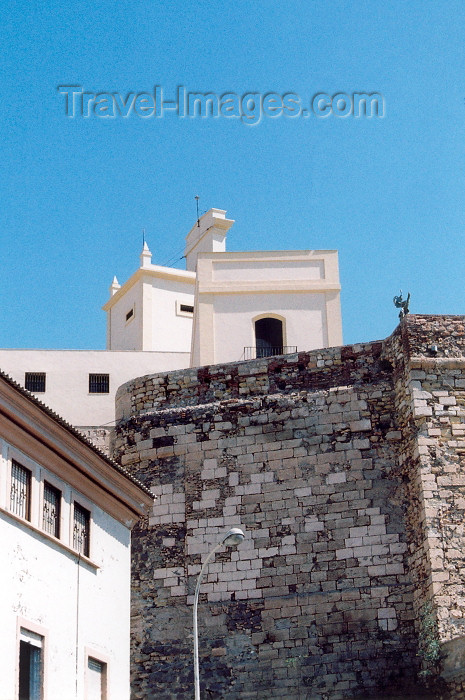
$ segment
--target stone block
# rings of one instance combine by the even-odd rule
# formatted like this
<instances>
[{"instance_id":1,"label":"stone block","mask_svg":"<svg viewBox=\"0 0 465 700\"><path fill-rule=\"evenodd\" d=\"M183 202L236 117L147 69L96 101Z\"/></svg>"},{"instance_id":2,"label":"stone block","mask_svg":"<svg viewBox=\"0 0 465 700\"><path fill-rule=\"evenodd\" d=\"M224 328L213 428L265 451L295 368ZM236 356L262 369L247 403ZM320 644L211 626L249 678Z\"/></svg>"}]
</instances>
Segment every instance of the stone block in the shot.
<instances>
[{"instance_id":1,"label":"stone block","mask_svg":"<svg viewBox=\"0 0 465 700\"><path fill-rule=\"evenodd\" d=\"M371 425L371 420L369 419L363 419L356 421L352 421L350 424L350 430L353 432L362 432L371 430L372 426Z\"/></svg>"}]
</instances>

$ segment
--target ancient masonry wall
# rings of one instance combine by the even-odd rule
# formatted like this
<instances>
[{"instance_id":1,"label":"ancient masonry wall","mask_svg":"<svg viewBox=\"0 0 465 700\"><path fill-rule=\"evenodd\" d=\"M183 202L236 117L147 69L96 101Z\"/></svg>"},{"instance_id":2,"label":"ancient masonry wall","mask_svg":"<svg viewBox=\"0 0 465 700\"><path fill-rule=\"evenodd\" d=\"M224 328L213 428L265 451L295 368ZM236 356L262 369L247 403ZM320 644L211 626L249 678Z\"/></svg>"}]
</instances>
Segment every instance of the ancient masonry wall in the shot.
<instances>
[{"instance_id":1,"label":"ancient masonry wall","mask_svg":"<svg viewBox=\"0 0 465 700\"><path fill-rule=\"evenodd\" d=\"M201 685L205 698L369 698L427 692L420 684L443 674L446 688L433 693L462 697L462 627L465 611L462 562L465 497L463 405L465 398L463 317L408 316L388 341L142 377L121 387L117 396L116 456L158 495L152 516L133 531L133 606L132 675L133 698L186 698L192 696L192 605L195 582L203 559L229 527L242 526L247 538L237 549L220 551L209 566L201 591L199 611Z\"/></svg>"},{"instance_id":2,"label":"ancient masonry wall","mask_svg":"<svg viewBox=\"0 0 465 700\"><path fill-rule=\"evenodd\" d=\"M415 621L423 677L430 681L440 674L436 688L437 697L465 698L465 536L465 318L460 316L407 317L398 330L385 344L385 353L389 355L394 367L396 418L402 437L399 453L399 477L405 485L405 519L409 549L409 565L415 585L414 596Z\"/></svg>"},{"instance_id":3,"label":"ancient masonry wall","mask_svg":"<svg viewBox=\"0 0 465 700\"><path fill-rule=\"evenodd\" d=\"M114 448L115 429L113 427L109 428L86 426L78 426L77 429L89 440L107 456L112 456Z\"/></svg>"}]
</instances>

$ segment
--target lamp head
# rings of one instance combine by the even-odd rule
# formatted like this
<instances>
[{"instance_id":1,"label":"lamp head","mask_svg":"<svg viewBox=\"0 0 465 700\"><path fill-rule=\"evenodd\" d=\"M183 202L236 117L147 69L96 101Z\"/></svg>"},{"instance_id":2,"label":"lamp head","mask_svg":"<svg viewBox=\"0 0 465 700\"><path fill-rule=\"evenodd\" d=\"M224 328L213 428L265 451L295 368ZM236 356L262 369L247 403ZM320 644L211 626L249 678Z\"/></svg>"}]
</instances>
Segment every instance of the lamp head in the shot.
<instances>
[{"instance_id":1,"label":"lamp head","mask_svg":"<svg viewBox=\"0 0 465 700\"><path fill-rule=\"evenodd\" d=\"M239 528L231 528L226 534L223 540L222 539L222 544L229 547L236 546L242 542L245 537L244 532Z\"/></svg>"}]
</instances>

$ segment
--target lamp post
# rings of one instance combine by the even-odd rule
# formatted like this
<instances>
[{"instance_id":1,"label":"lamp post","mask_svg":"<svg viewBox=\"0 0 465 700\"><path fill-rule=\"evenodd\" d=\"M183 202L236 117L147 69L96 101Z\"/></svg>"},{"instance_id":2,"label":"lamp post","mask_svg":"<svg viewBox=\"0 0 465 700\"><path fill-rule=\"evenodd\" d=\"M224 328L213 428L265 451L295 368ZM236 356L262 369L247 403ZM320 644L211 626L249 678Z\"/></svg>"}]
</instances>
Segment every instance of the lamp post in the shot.
<instances>
[{"instance_id":1,"label":"lamp post","mask_svg":"<svg viewBox=\"0 0 465 700\"><path fill-rule=\"evenodd\" d=\"M215 553L223 546L229 547L236 546L243 540L245 536L243 531L239 528L231 528L222 538L215 547L211 550L202 566L198 577L194 596L193 619L194 653L194 676L195 700L200 700L199 660L198 655L198 637L197 616L198 600L201 582L205 571L210 560Z\"/></svg>"}]
</instances>

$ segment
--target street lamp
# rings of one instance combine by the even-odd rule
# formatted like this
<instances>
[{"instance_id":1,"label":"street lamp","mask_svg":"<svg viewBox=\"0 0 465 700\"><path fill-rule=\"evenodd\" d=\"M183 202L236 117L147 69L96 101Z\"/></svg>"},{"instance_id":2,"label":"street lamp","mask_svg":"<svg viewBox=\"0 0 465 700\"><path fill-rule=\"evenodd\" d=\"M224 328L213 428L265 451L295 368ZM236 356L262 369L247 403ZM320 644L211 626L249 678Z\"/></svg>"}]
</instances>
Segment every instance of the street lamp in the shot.
<instances>
[{"instance_id":1,"label":"street lamp","mask_svg":"<svg viewBox=\"0 0 465 700\"><path fill-rule=\"evenodd\" d=\"M231 528L222 538L215 547L211 550L201 568L197 581L194 597L193 620L194 652L194 674L195 700L200 700L199 662L198 655L198 638L197 615L198 600L200 587L203 575L210 560L215 553L223 546L230 547L237 546L245 537L244 532L239 528Z\"/></svg>"}]
</instances>

